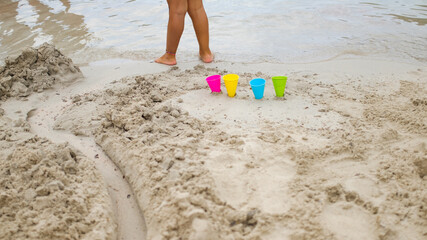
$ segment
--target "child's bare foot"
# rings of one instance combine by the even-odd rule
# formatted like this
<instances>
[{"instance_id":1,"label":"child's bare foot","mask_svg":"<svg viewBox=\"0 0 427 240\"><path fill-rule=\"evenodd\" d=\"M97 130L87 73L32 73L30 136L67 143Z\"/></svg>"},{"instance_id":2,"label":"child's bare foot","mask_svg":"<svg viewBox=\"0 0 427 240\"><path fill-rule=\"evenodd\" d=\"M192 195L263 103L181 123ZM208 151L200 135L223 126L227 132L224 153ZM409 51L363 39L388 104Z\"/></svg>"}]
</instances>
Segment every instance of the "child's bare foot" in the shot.
<instances>
[{"instance_id":1,"label":"child's bare foot","mask_svg":"<svg viewBox=\"0 0 427 240\"><path fill-rule=\"evenodd\" d=\"M213 61L214 57L210 50L209 50L205 52L200 51L199 53L200 55L200 59L205 63L211 63Z\"/></svg>"},{"instance_id":2,"label":"child's bare foot","mask_svg":"<svg viewBox=\"0 0 427 240\"><path fill-rule=\"evenodd\" d=\"M165 53L164 55L154 61L157 63L168 65L176 65L177 63L176 59L175 54Z\"/></svg>"}]
</instances>

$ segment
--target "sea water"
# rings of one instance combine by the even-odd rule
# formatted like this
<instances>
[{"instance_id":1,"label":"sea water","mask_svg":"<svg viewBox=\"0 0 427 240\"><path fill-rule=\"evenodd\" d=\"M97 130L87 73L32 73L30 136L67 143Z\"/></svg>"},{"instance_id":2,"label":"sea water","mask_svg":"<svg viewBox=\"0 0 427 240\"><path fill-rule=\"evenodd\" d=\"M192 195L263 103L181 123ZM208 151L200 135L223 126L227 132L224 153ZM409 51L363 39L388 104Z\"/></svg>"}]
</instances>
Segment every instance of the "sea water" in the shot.
<instances>
[{"instance_id":1,"label":"sea water","mask_svg":"<svg viewBox=\"0 0 427 240\"><path fill-rule=\"evenodd\" d=\"M409 62L427 62L427 0L421 0L284 0L205 0L204 5L209 18L211 47L219 60L224 61L255 62L267 61L292 63L297 62L314 62L340 57L362 57L388 59ZM6 56L17 54L26 46L37 46L44 42L53 43L66 53L77 57L97 51L134 52L142 51L159 53L164 52L168 17L168 8L165 0L6 0L0 0L0 60L3 61ZM198 52L197 40L192 26L191 19L187 16L183 35L179 47L180 61L191 61Z\"/></svg>"}]
</instances>

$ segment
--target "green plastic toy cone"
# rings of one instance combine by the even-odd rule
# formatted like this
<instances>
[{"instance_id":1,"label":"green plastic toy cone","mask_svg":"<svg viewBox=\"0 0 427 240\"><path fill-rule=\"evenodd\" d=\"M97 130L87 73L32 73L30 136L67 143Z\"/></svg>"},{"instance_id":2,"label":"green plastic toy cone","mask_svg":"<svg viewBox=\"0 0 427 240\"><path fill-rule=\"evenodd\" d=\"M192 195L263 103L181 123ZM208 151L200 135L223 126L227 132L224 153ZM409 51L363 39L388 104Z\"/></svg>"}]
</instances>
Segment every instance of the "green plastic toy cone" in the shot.
<instances>
[{"instance_id":1,"label":"green plastic toy cone","mask_svg":"<svg viewBox=\"0 0 427 240\"><path fill-rule=\"evenodd\" d=\"M273 76L272 79L275 91L277 97L282 97L284 96L285 86L286 88L287 77L285 76Z\"/></svg>"}]
</instances>

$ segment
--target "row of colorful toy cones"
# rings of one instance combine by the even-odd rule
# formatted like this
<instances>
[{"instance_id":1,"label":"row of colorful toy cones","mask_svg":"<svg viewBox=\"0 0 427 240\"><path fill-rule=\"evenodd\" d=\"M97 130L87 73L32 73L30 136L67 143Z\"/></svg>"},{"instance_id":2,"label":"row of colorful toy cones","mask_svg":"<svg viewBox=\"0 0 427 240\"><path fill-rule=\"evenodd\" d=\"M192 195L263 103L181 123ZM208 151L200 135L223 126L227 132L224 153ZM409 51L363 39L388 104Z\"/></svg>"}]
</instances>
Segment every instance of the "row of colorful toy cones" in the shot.
<instances>
[{"instance_id":1,"label":"row of colorful toy cones","mask_svg":"<svg viewBox=\"0 0 427 240\"><path fill-rule=\"evenodd\" d=\"M228 74L223 76L224 83L229 97L235 97L239 78L238 74ZM265 86L266 80L262 78L255 78L250 81L250 85L254 94L255 99L262 99L264 95ZM283 97L286 85L287 80L287 76L274 76L272 78L273 84L275 91L277 97ZM213 75L206 78L206 80L212 92L221 92L221 75Z\"/></svg>"}]
</instances>

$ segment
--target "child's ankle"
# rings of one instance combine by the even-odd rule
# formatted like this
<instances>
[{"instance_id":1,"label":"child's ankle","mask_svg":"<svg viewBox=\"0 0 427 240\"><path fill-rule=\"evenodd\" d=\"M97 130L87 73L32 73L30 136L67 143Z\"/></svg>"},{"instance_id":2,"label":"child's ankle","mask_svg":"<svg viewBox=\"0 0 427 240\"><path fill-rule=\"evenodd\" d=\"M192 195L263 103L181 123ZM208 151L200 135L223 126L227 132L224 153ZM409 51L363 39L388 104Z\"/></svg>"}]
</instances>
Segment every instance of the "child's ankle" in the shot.
<instances>
[{"instance_id":1,"label":"child's ankle","mask_svg":"<svg viewBox=\"0 0 427 240\"><path fill-rule=\"evenodd\" d=\"M176 55L174 54L172 54L168 52L167 51L164 55L165 58L171 60L172 60L176 59Z\"/></svg>"},{"instance_id":2,"label":"child's ankle","mask_svg":"<svg viewBox=\"0 0 427 240\"><path fill-rule=\"evenodd\" d=\"M199 49L199 53L202 54L211 54L211 50L208 48L206 49Z\"/></svg>"}]
</instances>

